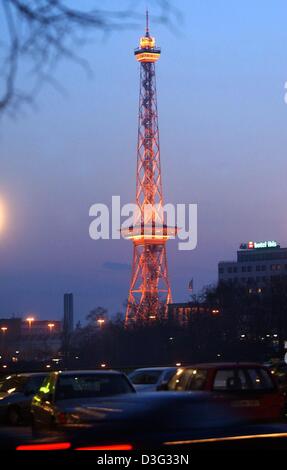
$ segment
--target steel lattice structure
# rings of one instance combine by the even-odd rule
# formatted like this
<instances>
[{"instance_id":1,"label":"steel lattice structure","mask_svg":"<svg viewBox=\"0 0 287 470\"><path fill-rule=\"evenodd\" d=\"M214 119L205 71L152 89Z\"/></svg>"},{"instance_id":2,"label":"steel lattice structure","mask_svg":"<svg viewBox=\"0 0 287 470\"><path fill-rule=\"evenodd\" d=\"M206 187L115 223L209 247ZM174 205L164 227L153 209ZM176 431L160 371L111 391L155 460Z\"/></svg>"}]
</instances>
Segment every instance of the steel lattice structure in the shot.
<instances>
[{"instance_id":1,"label":"steel lattice structure","mask_svg":"<svg viewBox=\"0 0 287 470\"><path fill-rule=\"evenodd\" d=\"M161 174L156 85L155 62L159 59L161 51L155 44L155 39L149 34L148 12L147 14L146 35L140 39L140 47L135 50L135 56L140 65L140 87L138 132L136 202L139 210L132 226L126 231L125 236L133 241L133 253L132 274L126 313L126 324L129 325L137 321L153 321L161 317L165 317L167 312L167 304L172 301L171 291L169 282L166 252L166 242L170 237L175 235L176 227L167 227L163 210L163 199Z\"/></svg>"}]
</instances>

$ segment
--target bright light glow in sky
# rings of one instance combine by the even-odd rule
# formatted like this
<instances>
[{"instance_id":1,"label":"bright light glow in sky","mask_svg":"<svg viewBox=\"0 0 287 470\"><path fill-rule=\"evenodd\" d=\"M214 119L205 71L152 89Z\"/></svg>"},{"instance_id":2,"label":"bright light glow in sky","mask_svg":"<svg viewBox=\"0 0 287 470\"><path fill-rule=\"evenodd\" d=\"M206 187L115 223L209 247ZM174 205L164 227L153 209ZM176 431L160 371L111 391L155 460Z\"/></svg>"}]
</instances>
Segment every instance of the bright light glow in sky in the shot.
<instances>
[{"instance_id":1,"label":"bright light glow in sky","mask_svg":"<svg viewBox=\"0 0 287 470\"><path fill-rule=\"evenodd\" d=\"M0 234L1 236L4 231L6 226L6 218L7 220L6 213L6 208L4 202L5 201L1 198L1 194L0 196Z\"/></svg>"},{"instance_id":2,"label":"bright light glow in sky","mask_svg":"<svg viewBox=\"0 0 287 470\"><path fill-rule=\"evenodd\" d=\"M198 248L189 252L178 252L177 242L169 241L167 247L170 278L174 301L185 301L189 299L188 282L193 278L196 291L217 280L217 265L220 260L233 260L240 243L250 240L278 240L282 247L287 245L286 199L287 106L284 101L284 85L287 79L287 0L183 0L174 2L185 18L176 31L153 22L152 1L150 29L162 51L161 58L156 64L163 187L165 203L198 203ZM123 240L92 241L89 237L89 207L98 201L110 205L112 195L120 195L123 203L135 201L136 149L139 79L139 67L134 58L133 51L144 31L144 14L142 28L113 32L107 39L96 33L94 41L79 52L89 61L95 75L89 79L77 65L64 61L54 73L66 90L66 96L62 96L47 84L39 96L36 110L30 109L16 120L6 119L0 122L0 192L5 194L5 205L9 206L9 237L0 241L0 316L33 312L40 318L62 318L64 292L74 292L76 318L83 319L91 309L99 306L108 307L110 314L125 309L121 306L128 294L133 243ZM138 3L144 13L146 1Z\"/></svg>"}]
</instances>

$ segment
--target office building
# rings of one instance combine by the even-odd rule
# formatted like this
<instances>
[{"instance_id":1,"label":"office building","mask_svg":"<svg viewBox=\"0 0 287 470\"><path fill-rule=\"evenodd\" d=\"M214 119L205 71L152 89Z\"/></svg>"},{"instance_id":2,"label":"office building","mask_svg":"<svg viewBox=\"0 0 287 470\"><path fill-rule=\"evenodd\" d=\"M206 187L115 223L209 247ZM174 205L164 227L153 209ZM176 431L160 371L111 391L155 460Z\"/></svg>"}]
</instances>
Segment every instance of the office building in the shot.
<instances>
[{"instance_id":1,"label":"office building","mask_svg":"<svg viewBox=\"0 0 287 470\"><path fill-rule=\"evenodd\" d=\"M262 242L250 242L241 244L237 253L237 261L221 261L218 265L218 278L219 282L232 282L249 285L255 285L259 288L265 286L271 282L287 277L287 248L281 248L279 244L275 241L266 241Z\"/></svg>"}]
</instances>

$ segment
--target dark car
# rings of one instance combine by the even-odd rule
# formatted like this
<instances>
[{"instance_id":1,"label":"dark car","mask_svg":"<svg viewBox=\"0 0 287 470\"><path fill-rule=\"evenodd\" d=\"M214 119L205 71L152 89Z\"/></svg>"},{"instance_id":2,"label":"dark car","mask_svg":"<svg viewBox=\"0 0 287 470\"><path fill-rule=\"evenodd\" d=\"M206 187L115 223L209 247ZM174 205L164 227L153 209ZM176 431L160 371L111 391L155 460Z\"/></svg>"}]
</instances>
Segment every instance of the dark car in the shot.
<instances>
[{"instance_id":1,"label":"dark car","mask_svg":"<svg viewBox=\"0 0 287 470\"><path fill-rule=\"evenodd\" d=\"M17 425L21 423L27 423L31 420L31 415L30 411L32 398L38 390L47 374L39 373L24 373L20 374L16 374L8 376L0 381L0 416L1 420L11 425Z\"/></svg>"},{"instance_id":2,"label":"dark car","mask_svg":"<svg viewBox=\"0 0 287 470\"><path fill-rule=\"evenodd\" d=\"M176 367L153 367L149 368L140 368L135 370L128 375L129 379L133 384L137 392L146 392L155 391L159 389L162 385L168 383L172 376L176 373L177 369Z\"/></svg>"},{"instance_id":3,"label":"dark car","mask_svg":"<svg viewBox=\"0 0 287 470\"><path fill-rule=\"evenodd\" d=\"M258 448L259 445L265 449L276 448L286 449L287 437L287 425L280 423L249 424L239 408L232 409L221 402L215 400L213 394L208 392L169 392L153 392L143 394L128 394L106 398L99 398L91 411L90 421L74 426L67 426L62 434L54 434L43 439L20 443L17 445L18 450L83 450L108 451L148 450L148 456L153 449L160 449L163 456L172 453L176 447L180 455L189 450L228 449Z\"/></svg>"},{"instance_id":4,"label":"dark car","mask_svg":"<svg viewBox=\"0 0 287 470\"><path fill-rule=\"evenodd\" d=\"M41 431L51 431L69 426L75 427L84 422L88 422L94 419L94 415L97 414L97 400L103 397L107 397L116 395L133 394L135 390L125 374L114 371L68 371L66 372L54 372L50 374L43 383L37 394L33 398L31 410L32 414L32 424L34 433Z\"/></svg>"},{"instance_id":5,"label":"dark car","mask_svg":"<svg viewBox=\"0 0 287 470\"><path fill-rule=\"evenodd\" d=\"M277 420L282 418L284 414L284 395L279 389L268 368L252 363L217 363L213 364L198 364L183 368L178 369L177 373L170 380L165 389L171 391L209 391L217 401L223 403L232 409L239 409L242 415L252 420Z\"/></svg>"}]
</instances>

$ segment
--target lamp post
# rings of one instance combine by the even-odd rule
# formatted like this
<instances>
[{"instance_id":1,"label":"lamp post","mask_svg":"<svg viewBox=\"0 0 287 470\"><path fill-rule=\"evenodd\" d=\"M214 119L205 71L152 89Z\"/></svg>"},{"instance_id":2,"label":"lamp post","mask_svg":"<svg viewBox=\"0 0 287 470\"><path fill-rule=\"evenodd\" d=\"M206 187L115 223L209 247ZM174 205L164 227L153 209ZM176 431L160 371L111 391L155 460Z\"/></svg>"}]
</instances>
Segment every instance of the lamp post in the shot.
<instances>
[{"instance_id":1,"label":"lamp post","mask_svg":"<svg viewBox=\"0 0 287 470\"><path fill-rule=\"evenodd\" d=\"M100 328L102 328L102 327L105 323L105 319L101 319L101 318L97 320L97 322Z\"/></svg>"},{"instance_id":2,"label":"lamp post","mask_svg":"<svg viewBox=\"0 0 287 470\"><path fill-rule=\"evenodd\" d=\"M34 317L27 317L26 320L29 326L29 331L31 332L32 323L36 320L35 319Z\"/></svg>"},{"instance_id":3,"label":"lamp post","mask_svg":"<svg viewBox=\"0 0 287 470\"><path fill-rule=\"evenodd\" d=\"M5 355L5 337L8 330L8 327L4 326L1 327L2 337L2 345L1 350L2 348L2 354L4 358Z\"/></svg>"},{"instance_id":4,"label":"lamp post","mask_svg":"<svg viewBox=\"0 0 287 470\"><path fill-rule=\"evenodd\" d=\"M51 334L55 326L55 324L53 323L48 323L48 325L47 325L49 329L50 333Z\"/></svg>"}]
</instances>

